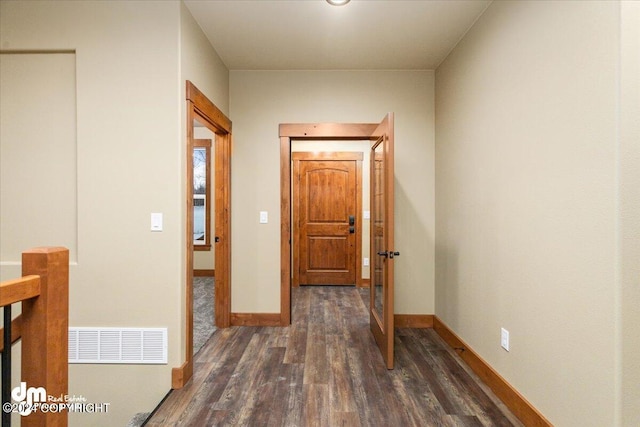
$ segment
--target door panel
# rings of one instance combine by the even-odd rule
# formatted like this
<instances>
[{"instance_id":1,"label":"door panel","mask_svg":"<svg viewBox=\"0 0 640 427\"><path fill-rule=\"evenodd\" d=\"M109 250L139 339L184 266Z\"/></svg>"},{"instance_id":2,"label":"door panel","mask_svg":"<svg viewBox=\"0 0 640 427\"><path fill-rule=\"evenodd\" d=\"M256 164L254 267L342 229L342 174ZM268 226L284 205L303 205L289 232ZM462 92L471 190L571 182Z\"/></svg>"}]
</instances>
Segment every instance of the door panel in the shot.
<instances>
[{"instance_id":1,"label":"door panel","mask_svg":"<svg viewBox=\"0 0 640 427\"><path fill-rule=\"evenodd\" d=\"M293 153L294 165L294 231L294 285L317 284L351 285L356 283L356 238L361 233L356 233L355 219L357 215L358 179L357 180L358 163L362 158L362 153L332 153L337 160L307 158L310 153Z\"/></svg>"},{"instance_id":2,"label":"door panel","mask_svg":"<svg viewBox=\"0 0 640 427\"><path fill-rule=\"evenodd\" d=\"M300 168L300 284L355 284L355 233L349 233L349 215L355 215L356 182L355 177L355 161L303 161Z\"/></svg>"},{"instance_id":3,"label":"door panel","mask_svg":"<svg viewBox=\"0 0 640 427\"><path fill-rule=\"evenodd\" d=\"M372 205L371 216L371 259L373 263L372 282L370 297L370 327L388 369L393 369L394 347L394 258L400 254L395 252L394 243L394 135L393 114L389 113L383 120L372 135L373 142L371 156L371 201Z\"/></svg>"}]
</instances>

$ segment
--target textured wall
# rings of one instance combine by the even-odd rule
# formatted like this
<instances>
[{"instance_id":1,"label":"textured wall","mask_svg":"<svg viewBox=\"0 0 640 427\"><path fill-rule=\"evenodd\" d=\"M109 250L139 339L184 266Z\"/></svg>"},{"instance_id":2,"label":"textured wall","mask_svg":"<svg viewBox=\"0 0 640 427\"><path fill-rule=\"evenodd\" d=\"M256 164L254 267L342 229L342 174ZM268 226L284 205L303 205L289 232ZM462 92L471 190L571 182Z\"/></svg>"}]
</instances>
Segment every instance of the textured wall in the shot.
<instances>
[{"instance_id":1,"label":"textured wall","mask_svg":"<svg viewBox=\"0 0 640 427\"><path fill-rule=\"evenodd\" d=\"M436 72L436 313L443 320L556 425L602 426L614 424L616 363L614 330L616 326L616 167L617 76L619 19L617 2L512 2L494 2ZM500 327L510 330L511 348L509 353L500 348Z\"/></svg>"}]
</instances>

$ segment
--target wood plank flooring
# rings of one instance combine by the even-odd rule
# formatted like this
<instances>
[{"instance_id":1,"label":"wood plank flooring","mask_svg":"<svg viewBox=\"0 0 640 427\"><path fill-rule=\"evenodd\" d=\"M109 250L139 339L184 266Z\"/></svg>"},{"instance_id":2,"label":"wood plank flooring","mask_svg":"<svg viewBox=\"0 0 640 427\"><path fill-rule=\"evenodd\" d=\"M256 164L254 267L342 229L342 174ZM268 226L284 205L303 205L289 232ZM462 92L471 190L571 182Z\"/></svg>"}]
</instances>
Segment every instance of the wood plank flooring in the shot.
<instances>
[{"instance_id":1,"label":"wood plank flooring","mask_svg":"<svg viewBox=\"0 0 640 427\"><path fill-rule=\"evenodd\" d=\"M184 388L173 391L147 422L146 426L386 426L517 426L521 425L492 394L431 329L396 329L395 370L387 370L368 327L368 290L351 287L312 287L293 288L293 324L288 327L235 327L217 330L196 357L194 375Z\"/></svg>"}]
</instances>

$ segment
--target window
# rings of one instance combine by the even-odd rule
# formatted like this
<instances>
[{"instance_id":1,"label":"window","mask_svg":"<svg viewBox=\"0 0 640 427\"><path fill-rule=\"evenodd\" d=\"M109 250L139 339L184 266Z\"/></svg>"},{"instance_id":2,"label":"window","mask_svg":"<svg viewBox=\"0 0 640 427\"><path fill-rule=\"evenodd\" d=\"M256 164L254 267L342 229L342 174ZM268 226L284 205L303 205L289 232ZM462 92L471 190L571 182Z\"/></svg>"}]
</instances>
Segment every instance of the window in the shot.
<instances>
[{"instance_id":1,"label":"window","mask_svg":"<svg viewBox=\"0 0 640 427\"><path fill-rule=\"evenodd\" d=\"M193 230L194 250L209 250L211 246L210 232L211 216L210 187L211 139L194 139L193 162L193 207L194 225Z\"/></svg>"}]
</instances>

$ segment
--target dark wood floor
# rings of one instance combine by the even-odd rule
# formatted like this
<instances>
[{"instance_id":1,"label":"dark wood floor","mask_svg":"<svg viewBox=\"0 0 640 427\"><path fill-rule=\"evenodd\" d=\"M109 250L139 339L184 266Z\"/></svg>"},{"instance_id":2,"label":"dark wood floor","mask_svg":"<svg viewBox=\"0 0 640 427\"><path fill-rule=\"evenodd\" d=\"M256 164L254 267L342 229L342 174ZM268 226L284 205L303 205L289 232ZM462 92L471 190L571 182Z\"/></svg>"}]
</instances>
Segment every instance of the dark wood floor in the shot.
<instances>
[{"instance_id":1,"label":"dark wood floor","mask_svg":"<svg viewBox=\"0 0 640 427\"><path fill-rule=\"evenodd\" d=\"M194 376L183 389L173 391L148 422L147 426L369 426L505 426L520 425L517 421L431 329L396 329L395 369L390 371L385 368L368 326L368 291L351 287L313 287L293 288L293 324L289 327L234 327L217 331L196 357Z\"/></svg>"}]
</instances>

